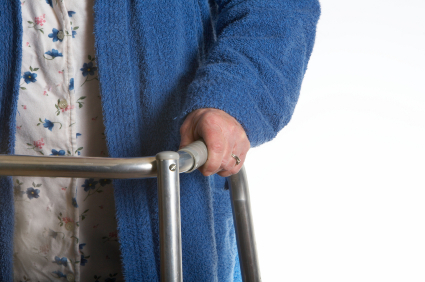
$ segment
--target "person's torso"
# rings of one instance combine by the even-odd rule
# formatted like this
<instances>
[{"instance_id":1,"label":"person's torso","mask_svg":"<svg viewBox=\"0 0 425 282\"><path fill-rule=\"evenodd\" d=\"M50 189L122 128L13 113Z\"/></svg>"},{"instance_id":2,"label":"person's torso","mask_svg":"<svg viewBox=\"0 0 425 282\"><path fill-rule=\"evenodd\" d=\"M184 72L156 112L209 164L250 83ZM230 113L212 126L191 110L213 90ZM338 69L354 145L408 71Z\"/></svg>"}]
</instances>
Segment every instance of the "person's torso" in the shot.
<instances>
[{"instance_id":1,"label":"person's torso","mask_svg":"<svg viewBox=\"0 0 425 282\"><path fill-rule=\"evenodd\" d=\"M108 157L105 139L98 78L98 72L94 48L93 19L93 1L49 0L51 1L22 1L23 51L19 97L16 118L16 134L15 153L19 155L30 155L43 156L53 155L74 157L83 156ZM15 217L14 258L14 281L120 281L122 277L112 184L110 179L45 178L39 177L14 177Z\"/></svg>"}]
</instances>

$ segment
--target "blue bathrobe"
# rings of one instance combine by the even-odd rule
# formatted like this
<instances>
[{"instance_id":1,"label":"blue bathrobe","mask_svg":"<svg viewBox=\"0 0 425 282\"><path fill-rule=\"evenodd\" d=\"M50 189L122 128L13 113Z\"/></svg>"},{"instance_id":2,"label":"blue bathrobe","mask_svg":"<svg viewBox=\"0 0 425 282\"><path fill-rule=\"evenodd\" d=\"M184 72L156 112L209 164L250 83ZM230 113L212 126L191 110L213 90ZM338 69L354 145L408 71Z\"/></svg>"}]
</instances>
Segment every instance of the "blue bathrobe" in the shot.
<instances>
[{"instance_id":1,"label":"blue bathrobe","mask_svg":"<svg viewBox=\"0 0 425 282\"><path fill-rule=\"evenodd\" d=\"M196 109L210 107L224 110L242 124L253 147L270 140L289 122L298 98L303 77L312 51L320 8L318 0L164 0L160 1L136 0L96 0L94 7L94 37L107 144L111 157L128 157L151 156L163 150L177 150L180 142L179 129L187 114ZM241 281L230 201L225 178L216 175L205 178L199 171L181 175L181 198L183 270L184 281ZM158 209L156 179L114 181L116 209L123 267L126 281L159 281L159 264ZM0 0L0 154L14 154L15 134L15 119L21 74L22 46L22 20L19 0ZM1 177L0 182L0 281L12 281L13 232L14 217L12 177Z\"/></svg>"}]
</instances>

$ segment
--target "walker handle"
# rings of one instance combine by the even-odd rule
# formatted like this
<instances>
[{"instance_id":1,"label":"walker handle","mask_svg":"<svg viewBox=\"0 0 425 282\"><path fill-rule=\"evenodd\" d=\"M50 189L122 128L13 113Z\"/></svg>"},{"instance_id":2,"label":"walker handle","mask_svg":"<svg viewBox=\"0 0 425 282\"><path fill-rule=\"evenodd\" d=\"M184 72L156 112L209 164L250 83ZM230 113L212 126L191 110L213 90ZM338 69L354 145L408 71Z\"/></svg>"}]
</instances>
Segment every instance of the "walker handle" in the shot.
<instances>
[{"instance_id":1,"label":"walker handle","mask_svg":"<svg viewBox=\"0 0 425 282\"><path fill-rule=\"evenodd\" d=\"M208 151L205 142L201 139L198 140L179 150L178 152L180 156L179 163L180 172L184 172L189 173L195 170L204 164L207 160L208 156Z\"/></svg>"}]
</instances>

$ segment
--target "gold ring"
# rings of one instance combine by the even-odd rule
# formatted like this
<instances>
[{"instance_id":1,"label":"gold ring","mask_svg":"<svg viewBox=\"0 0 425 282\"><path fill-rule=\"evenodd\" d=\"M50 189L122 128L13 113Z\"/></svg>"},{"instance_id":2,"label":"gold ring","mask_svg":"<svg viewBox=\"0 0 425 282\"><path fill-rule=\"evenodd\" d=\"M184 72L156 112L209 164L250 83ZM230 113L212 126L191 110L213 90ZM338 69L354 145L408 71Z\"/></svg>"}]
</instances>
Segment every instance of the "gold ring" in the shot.
<instances>
[{"instance_id":1,"label":"gold ring","mask_svg":"<svg viewBox=\"0 0 425 282\"><path fill-rule=\"evenodd\" d=\"M237 156L232 153L231 155L234 159L235 157L236 162L236 165L239 165L241 161L238 156Z\"/></svg>"}]
</instances>

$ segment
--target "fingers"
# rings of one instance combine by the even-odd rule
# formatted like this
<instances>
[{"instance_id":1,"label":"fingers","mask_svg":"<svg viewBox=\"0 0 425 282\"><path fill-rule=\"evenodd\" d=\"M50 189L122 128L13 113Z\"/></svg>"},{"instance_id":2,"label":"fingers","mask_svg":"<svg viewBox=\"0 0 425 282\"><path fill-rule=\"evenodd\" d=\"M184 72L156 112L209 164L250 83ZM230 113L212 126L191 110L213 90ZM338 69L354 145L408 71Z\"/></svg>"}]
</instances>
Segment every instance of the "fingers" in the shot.
<instances>
[{"instance_id":1,"label":"fingers","mask_svg":"<svg viewBox=\"0 0 425 282\"><path fill-rule=\"evenodd\" d=\"M226 156L228 160L229 166L228 168L221 171L217 174L223 177L227 177L234 174L238 173L239 171L242 167L245 161L247 153L250 147L250 146L249 142L235 146L235 147L232 152L227 156ZM231 156L232 153L238 157L240 159L240 163L238 165L235 158Z\"/></svg>"},{"instance_id":2,"label":"fingers","mask_svg":"<svg viewBox=\"0 0 425 282\"><path fill-rule=\"evenodd\" d=\"M218 172L222 169L224 156L229 150L229 142L226 137L223 126L218 116L205 115L198 123L199 128L194 129L203 137L206 144L208 151L208 158L205 164L199 168L199 169L203 175L208 176Z\"/></svg>"}]
</instances>

